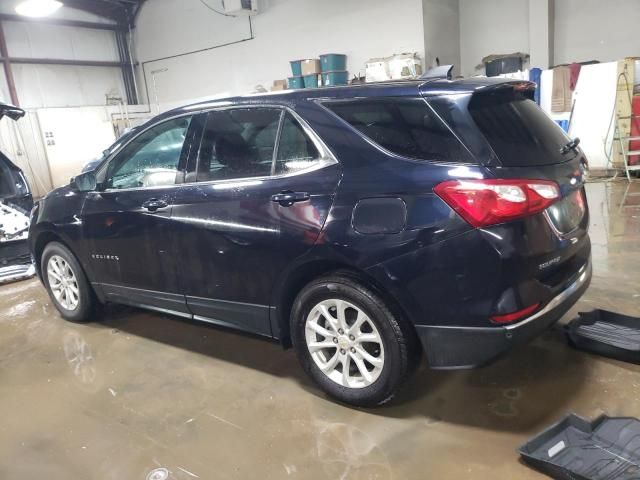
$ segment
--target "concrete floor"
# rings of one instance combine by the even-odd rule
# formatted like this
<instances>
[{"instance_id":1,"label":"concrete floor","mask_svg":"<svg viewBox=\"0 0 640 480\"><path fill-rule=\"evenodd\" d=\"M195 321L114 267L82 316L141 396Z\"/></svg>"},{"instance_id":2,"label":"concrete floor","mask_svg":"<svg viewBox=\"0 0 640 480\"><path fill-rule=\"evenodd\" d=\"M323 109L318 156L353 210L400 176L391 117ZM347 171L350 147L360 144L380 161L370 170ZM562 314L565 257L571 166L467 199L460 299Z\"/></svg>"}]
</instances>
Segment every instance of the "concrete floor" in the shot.
<instances>
[{"instance_id":1,"label":"concrete floor","mask_svg":"<svg viewBox=\"0 0 640 480\"><path fill-rule=\"evenodd\" d=\"M115 308L102 323L75 325L62 321L37 280L2 286L0 292L0 479L118 479L162 479L164 467L172 479L426 479L534 479L543 477L519 462L515 449L526 439L571 411L591 418L600 414L640 416L640 367L576 352L568 348L557 330L490 367L474 371L434 372L422 367L398 400L389 407L367 411L348 408L328 401L304 376L293 353L267 341L138 310ZM588 184L592 221L594 276L592 285L577 307L562 320L569 320L580 309L603 308L640 316L640 196L625 196L627 182ZM640 193L640 183L635 183L628 192Z\"/></svg>"}]
</instances>

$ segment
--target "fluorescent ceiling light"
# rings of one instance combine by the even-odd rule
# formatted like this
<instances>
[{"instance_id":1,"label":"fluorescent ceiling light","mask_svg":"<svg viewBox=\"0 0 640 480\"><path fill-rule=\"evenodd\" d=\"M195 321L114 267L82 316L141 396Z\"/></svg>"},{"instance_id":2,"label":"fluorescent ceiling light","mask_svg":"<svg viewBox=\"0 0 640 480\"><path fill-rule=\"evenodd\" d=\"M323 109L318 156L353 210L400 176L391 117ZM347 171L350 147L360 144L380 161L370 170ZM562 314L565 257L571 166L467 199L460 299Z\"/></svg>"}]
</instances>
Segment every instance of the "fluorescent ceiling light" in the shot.
<instances>
[{"instance_id":1,"label":"fluorescent ceiling light","mask_svg":"<svg viewBox=\"0 0 640 480\"><path fill-rule=\"evenodd\" d=\"M62 2L55 0L24 0L15 7L16 12L21 15L31 17L43 17L51 15L60 8L63 4Z\"/></svg>"}]
</instances>

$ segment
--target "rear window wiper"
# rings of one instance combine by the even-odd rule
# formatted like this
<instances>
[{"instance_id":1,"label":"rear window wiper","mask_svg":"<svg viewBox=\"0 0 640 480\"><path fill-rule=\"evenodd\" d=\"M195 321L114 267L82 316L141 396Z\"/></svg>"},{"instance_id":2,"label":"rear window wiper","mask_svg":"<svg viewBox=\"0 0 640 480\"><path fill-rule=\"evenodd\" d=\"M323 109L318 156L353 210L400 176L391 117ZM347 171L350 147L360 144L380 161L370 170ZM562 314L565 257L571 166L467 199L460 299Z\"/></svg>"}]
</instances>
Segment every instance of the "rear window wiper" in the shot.
<instances>
[{"instance_id":1,"label":"rear window wiper","mask_svg":"<svg viewBox=\"0 0 640 480\"><path fill-rule=\"evenodd\" d=\"M577 137L572 140L571 140L560 149L560 153L564 155L565 154L572 150L576 149L580 143L580 139Z\"/></svg>"}]
</instances>

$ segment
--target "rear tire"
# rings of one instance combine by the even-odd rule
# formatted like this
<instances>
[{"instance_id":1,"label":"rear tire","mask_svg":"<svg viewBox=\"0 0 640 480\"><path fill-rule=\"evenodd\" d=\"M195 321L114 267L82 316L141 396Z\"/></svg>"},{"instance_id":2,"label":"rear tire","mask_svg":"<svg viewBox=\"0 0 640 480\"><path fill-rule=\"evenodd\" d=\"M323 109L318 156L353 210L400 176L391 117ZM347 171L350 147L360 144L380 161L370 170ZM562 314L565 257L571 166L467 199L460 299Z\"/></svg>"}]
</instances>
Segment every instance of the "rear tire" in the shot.
<instances>
[{"instance_id":1,"label":"rear tire","mask_svg":"<svg viewBox=\"0 0 640 480\"><path fill-rule=\"evenodd\" d=\"M41 261L41 269L43 281L51 299L63 318L72 322L88 322L97 311L98 302L82 268L73 253L65 246L58 242L51 242L44 249Z\"/></svg>"},{"instance_id":2,"label":"rear tire","mask_svg":"<svg viewBox=\"0 0 640 480\"><path fill-rule=\"evenodd\" d=\"M342 402L361 407L375 407L389 402L402 386L420 356L416 349L415 332L385 302L380 295L345 272L322 277L309 283L297 296L293 305L290 319L293 344L304 370L326 393Z\"/></svg>"}]
</instances>

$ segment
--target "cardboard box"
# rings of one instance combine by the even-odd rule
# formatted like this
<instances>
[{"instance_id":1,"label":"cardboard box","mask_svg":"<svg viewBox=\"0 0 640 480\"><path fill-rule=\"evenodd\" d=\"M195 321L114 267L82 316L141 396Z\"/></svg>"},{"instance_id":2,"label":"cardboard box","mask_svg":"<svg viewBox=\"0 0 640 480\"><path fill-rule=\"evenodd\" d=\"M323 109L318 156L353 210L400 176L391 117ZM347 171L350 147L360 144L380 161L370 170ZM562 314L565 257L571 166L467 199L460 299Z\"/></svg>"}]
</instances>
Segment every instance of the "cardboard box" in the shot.
<instances>
[{"instance_id":1,"label":"cardboard box","mask_svg":"<svg viewBox=\"0 0 640 480\"><path fill-rule=\"evenodd\" d=\"M382 58L374 58L369 60L366 64L366 82L376 82L393 80L398 79L406 79L418 77L422 74L422 64L420 59L416 53L404 53Z\"/></svg>"},{"instance_id":2,"label":"cardboard box","mask_svg":"<svg viewBox=\"0 0 640 480\"><path fill-rule=\"evenodd\" d=\"M388 59L389 72L392 79L401 79L414 78L422 75L422 64L420 59L416 53L405 53L394 55Z\"/></svg>"},{"instance_id":3,"label":"cardboard box","mask_svg":"<svg viewBox=\"0 0 640 480\"><path fill-rule=\"evenodd\" d=\"M302 60L301 65L302 76L308 75L317 74L321 73L321 68L319 59L305 59L307 60Z\"/></svg>"},{"instance_id":4,"label":"cardboard box","mask_svg":"<svg viewBox=\"0 0 640 480\"><path fill-rule=\"evenodd\" d=\"M287 80L285 79L283 80L274 80L271 89L271 91L277 91L286 90L287 88Z\"/></svg>"},{"instance_id":5,"label":"cardboard box","mask_svg":"<svg viewBox=\"0 0 640 480\"><path fill-rule=\"evenodd\" d=\"M375 82L386 81L391 79L389 71L387 62L385 58L374 58L369 60L366 64L365 69L365 78L367 83L371 82Z\"/></svg>"}]
</instances>

